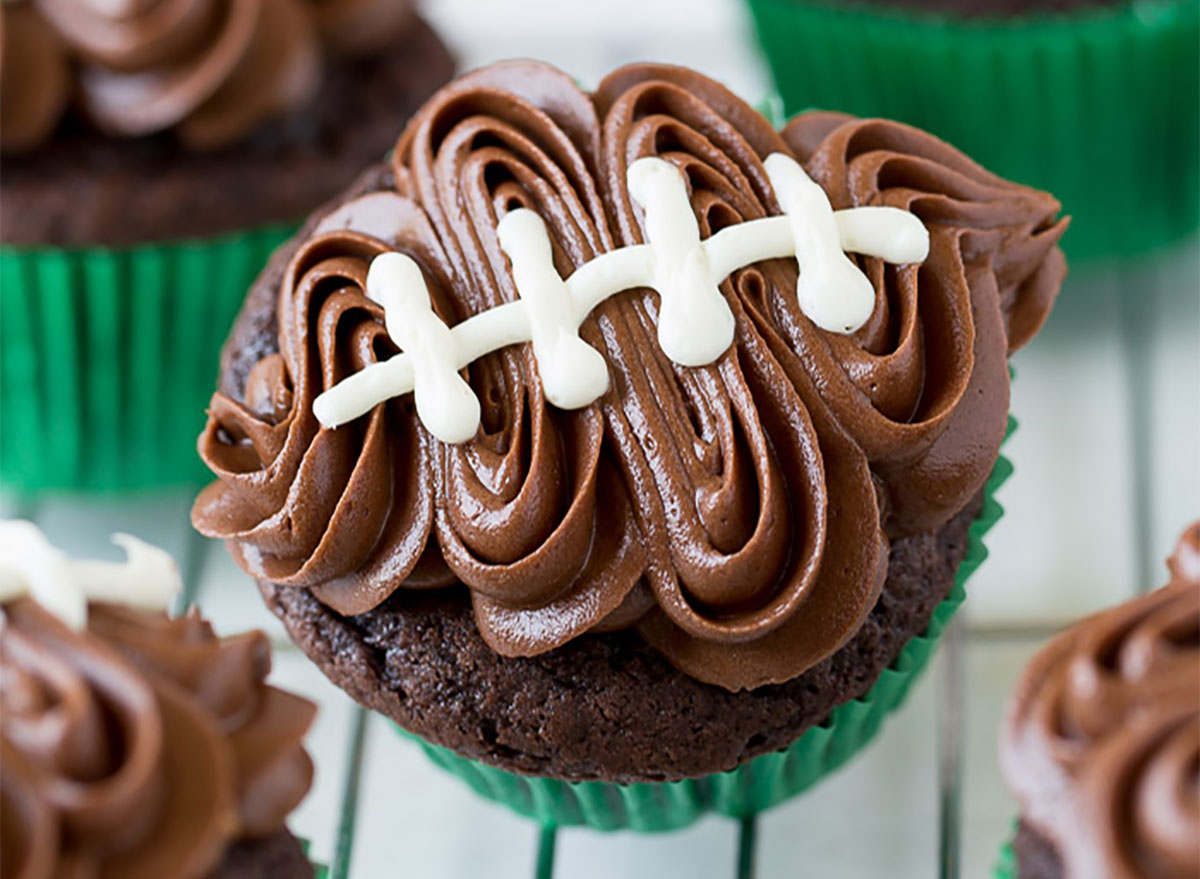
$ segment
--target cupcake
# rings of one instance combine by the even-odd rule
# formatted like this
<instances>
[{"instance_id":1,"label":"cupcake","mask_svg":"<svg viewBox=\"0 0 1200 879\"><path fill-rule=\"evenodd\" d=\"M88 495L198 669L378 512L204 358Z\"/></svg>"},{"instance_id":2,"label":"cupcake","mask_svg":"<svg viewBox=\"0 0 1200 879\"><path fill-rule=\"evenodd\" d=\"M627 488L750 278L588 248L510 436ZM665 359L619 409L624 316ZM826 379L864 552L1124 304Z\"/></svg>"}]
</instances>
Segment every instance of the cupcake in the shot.
<instances>
[{"instance_id":1,"label":"cupcake","mask_svg":"<svg viewBox=\"0 0 1200 879\"><path fill-rule=\"evenodd\" d=\"M1019 804L1020 818L1013 846L1015 865L1009 874L1020 879L1151 879L1200 876L1200 522L1187 529L1168 565L1171 575L1168 586L1083 620L1050 641L1026 668L1009 703L1001 748L1002 769Z\"/></svg>"},{"instance_id":2,"label":"cupcake","mask_svg":"<svg viewBox=\"0 0 1200 879\"><path fill-rule=\"evenodd\" d=\"M32 523L0 520L0 742L4 770L0 780L0 867L4 876L25 879L71 875L240 879L244 877L313 877L313 868L283 822L309 789L314 767L300 744L316 710L311 703L264 683L270 668L270 646L261 631L220 639L195 611L173 618L165 612L179 588L179 574L168 554L124 534L113 538L129 555L123 564L71 560L52 547Z\"/></svg>"},{"instance_id":3,"label":"cupcake","mask_svg":"<svg viewBox=\"0 0 1200 879\"><path fill-rule=\"evenodd\" d=\"M1200 37L1200 3L1191 0L750 0L761 43L788 110L824 107L903 120L939 135L997 172L1055 192L1076 218L1064 245L1072 258L1105 259L1141 253L1184 237L1200 224L1200 70L1195 61Z\"/></svg>"},{"instance_id":4,"label":"cupcake","mask_svg":"<svg viewBox=\"0 0 1200 879\"><path fill-rule=\"evenodd\" d=\"M0 309L0 417L6 426L0 441L0 482L16 490L66 489L109 490L201 482L203 474L191 451L200 409L211 388L211 367L247 285L305 215L349 185L365 164L381 160L411 113L452 74L453 63L440 41L403 0L151 0L113 4L83 0L22 0L0 4Z\"/></svg>"},{"instance_id":5,"label":"cupcake","mask_svg":"<svg viewBox=\"0 0 1200 879\"><path fill-rule=\"evenodd\" d=\"M708 809L742 815L796 793L853 754L900 702L983 552L978 538L1000 513L989 493L1010 469L997 455L1008 426L1008 355L1038 331L1064 278L1059 203L1050 195L999 179L938 139L902 124L823 113L800 115L782 131L719 84L687 69L640 64L614 71L591 94L544 64L517 61L481 69L443 88L412 120L392 153L280 250L252 288L226 346L199 451L217 478L196 500L191 519L201 533L222 538L300 646L338 686L428 744L431 755L483 791L547 822L656 830L683 825Z\"/></svg>"}]
</instances>

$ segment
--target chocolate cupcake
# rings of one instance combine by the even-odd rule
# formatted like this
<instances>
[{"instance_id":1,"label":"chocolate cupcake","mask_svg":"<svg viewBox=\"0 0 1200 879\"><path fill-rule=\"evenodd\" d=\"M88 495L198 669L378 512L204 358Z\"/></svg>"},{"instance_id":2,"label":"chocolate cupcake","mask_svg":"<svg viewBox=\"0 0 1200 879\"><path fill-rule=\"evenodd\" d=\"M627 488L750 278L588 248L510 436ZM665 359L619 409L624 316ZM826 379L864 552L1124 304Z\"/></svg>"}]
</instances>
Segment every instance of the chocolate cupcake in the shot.
<instances>
[{"instance_id":1,"label":"chocolate cupcake","mask_svg":"<svg viewBox=\"0 0 1200 879\"><path fill-rule=\"evenodd\" d=\"M271 650L261 631L220 639L196 612L171 619L164 610L179 589L179 575L168 555L123 534L115 538L129 554L125 564L67 560L28 522L4 521L0 523L0 708L0 743L4 770L0 778L0 870L5 877L28 879L67 875L241 879L314 876L301 845L283 822L310 787L313 767L300 742L315 713L311 703L265 684Z\"/></svg>"},{"instance_id":2,"label":"chocolate cupcake","mask_svg":"<svg viewBox=\"0 0 1200 879\"><path fill-rule=\"evenodd\" d=\"M619 69L589 94L552 67L525 61L484 68L445 87L415 116L386 164L371 168L343 198L312 218L253 285L227 345L199 452L218 478L195 502L192 521L203 534L223 538L302 648L348 693L428 742L433 756L487 793L550 822L660 829L685 823L706 809L752 812L799 790L851 755L900 701L984 552L978 538L1000 511L987 494L1009 470L997 455L1008 426L1008 353L1028 341L1044 320L1066 270L1057 242L1066 224L1053 197L997 178L934 137L897 123L822 113L799 116L781 132L719 84L688 70L646 64Z\"/></svg>"},{"instance_id":3,"label":"chocolate cupcake","mask_svg":"<svg viewBox=\"0 0 1200 879\"><path fill-rule=\"evenodd\" d=\"M1147 879L1200 876L1200 570L1200 522L1187 529L1169 563L1171 582L1157 591L1085 619L1047 643L1026 669L1009 703L1000 755L1004 774L1020 805L1020 820L1014 842L1015 866L1010 875L1023 879Z\"/></svg>"},{"instance_id":4,"label":"chocolate cupcake","mask_svg":"<svg viewBox=\"0 0 1200 879\"><path fill-rule=\"evenodd\" d=\"M1200 67L1194 62L1200 37L1200 5L1194 0L747 0L778 88L790 112L818 106L898 119L936 133L999 173L1053 191L1076 218L1064 245L1072 259L1102 260L1137 255L1189 236L1200 224Z\"/></svg>"},{"instance_id":5,"label":"chocolate cupcake","mask_svg":"<svg viewBox=\"0 0 1200 879\"><path fill-rule=\"evenodd\" d=\"M199 427L195 414L211 383L210 367L248 283L305 216L347 186L364 166L384 156L411 113L452 74L453 60L406 0L162 0L117 4L78 0L21 0L0 6L0 146L5 156L0 188L0 301L6 318L0 331L0 415L7 427L0 448L0 481L23 491L51 488L110 490L200 481L189 439Z\"/></svg>"}]
</instances>

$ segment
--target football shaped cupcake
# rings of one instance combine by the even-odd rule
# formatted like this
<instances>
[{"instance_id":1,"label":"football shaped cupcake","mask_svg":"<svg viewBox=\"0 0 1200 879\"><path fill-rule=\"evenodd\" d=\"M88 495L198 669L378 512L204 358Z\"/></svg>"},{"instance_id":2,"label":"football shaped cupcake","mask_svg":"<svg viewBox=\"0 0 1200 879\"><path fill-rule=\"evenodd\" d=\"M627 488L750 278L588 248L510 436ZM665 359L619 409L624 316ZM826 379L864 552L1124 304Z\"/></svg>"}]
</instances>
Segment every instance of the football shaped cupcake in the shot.
<instances>
[{"instance_id":1,"label":"football shaped cupcake","mask_svg":"<svg viewBox=\"0 0 1200 879\"><path fill-rule=\"evenodd\" d=\"M1043 323L1064 275L1058 201L992 175L937 138L901 124L822 113L799 115L782 132L722 86L690 70L642 64L617 70L589 94L558 70L524 61L484 68L442 89L412 120L387 163L371 168L341 200L313 216L253 286L227 345L200 452L218 479L195 502L193 524L222 539L306 652L348 693L433 745L435 757L490 794L552 822L656 829L685 823L705 809L751 812L800 790L853 753L902 699L983 552L978 537L1000 512L986 495L1009 470L997 457L1008 426L1008 357Z\"/></svg>"}]
</instances>

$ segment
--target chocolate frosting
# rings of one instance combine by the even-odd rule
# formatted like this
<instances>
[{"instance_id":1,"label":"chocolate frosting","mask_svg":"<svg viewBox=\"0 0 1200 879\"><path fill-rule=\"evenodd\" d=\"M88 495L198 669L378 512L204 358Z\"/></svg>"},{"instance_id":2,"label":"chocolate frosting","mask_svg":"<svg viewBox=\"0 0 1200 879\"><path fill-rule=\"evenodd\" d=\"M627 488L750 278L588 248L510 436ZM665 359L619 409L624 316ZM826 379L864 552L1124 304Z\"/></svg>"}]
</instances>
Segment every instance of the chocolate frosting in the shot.
<instances>
[{"instance_id":1,"label":"chocolate frosting","mask_svg":"<svg viewBox=\"0 0 1200 879\"><path fill-rule=\"evenodd\" d=\"M70 75L65 50L59 38L30 5L0 5L0 147L5 151L28 150L45 140L56 125L67 103L70 90Z\"/></svg>"},{"instance_id":2,"label":"chocolate frosting","mask_svg":"<svg viewBox=\"0 0 1200 879\"><path fill-rule=\"evenodd\" d=\"M1008 783L1020 801L1023 820L1056 847L1065 879L1159 877L1192 877L1200 875L1200 522L1189 527L1170 562L1171 582L1157 591L1084 620L1046 644L1023 674L1009 707L1001 756Z\"/></svg>"},{"instance_id":3,"label":"chocolate frosting","mask_svg":"<svg viewBox=\"0 0 1200 879\"><path fill-rule=\"evenodd\" d=\"M92 604L86 630L74 631L29 598L6 603L0 638L0 744L4 770L0 780L0 828L3 876L24 879L57 876L181 877L207 876L234 841L269 835L279 829L311 785L312 763L300 744L315 712L313 704L263 683L270 667L269 644L261 632L218 640L208 623L195 614L173 619L109 604Z\"/></svg>"},{"instance_id":4,"label":"chocolate frosting","mask_svg":"<svg viewBox=\"0 0 1200 879\"><path fill-rule=\"evenodd\" d=\"M235 142L266 120L302 105L317 90L324 54L354 54L381 51L408 26L412 7L404 0L106 0L31 0L0 9L2 28L34 36L19 52L6 49L0 86L18 97L10 132L10 110L5 100L3 148L7 151L31 150L48 137L57 123L69 88L75 88L84 113L99 130L115 136L139 136L170 129L191 149L213 149ZM69 82L68 57L75 82ZM8 54L20 56L10 64Z\"/></svg>"},{"instance_id":5,"label":"chocolate frosting","mask_svg":"<svg viewBox=\"0 0 1200 879\"><path fill-rule=\"evenodd\" d=\"M897 123L822 114L802 114L782 132L720 85L689 70L640 64L616 71L590 95L550 66L521 61L481 69L446 87L412 120L393 154L393 186L352 200L324 218L294 255L278 294L278 348L253 366L242 395L215 394L199 451L219 479L197 499L192 518L199 531L228 539L239 565L260 580L307 589L343 615L366 613L398 589L467 584L482 636L502 655L535 655L587 632L632 626L688 675L735 690L791 679L837 649L853 634L875 601L887 568L887 536L926 531L949 519L978 492L993 465L1005 428L1008 398L1007 353L1027 341L1044 319L1066 269L1057 243L1066 225L1052 196L1000 180L934 137ZM639 157L657 154L685 171L702 236L744 220L780 213L761 160L774 151L797 156L838 208L873 204L906 207L927 223L933 246L924 265L898 267L860 260L879 293L875 315L854 337L835 336L812 325L796 305L794 261L766 261L736 272L720 286L736 318L735 344L711 367L687 368L671 363L656 342L657 293L635 290L603 302L582 325L581 336L604 355L612 378L607 394L585 410L560 411L544 402L530 345L513 346L476 361L465 373L482 404L482 428L469 444L446 446L425 433L406 395L337 430L322 429L312 414L312 399L347 375L395 353L378 306L363 295L368 264L382 251L401 249L421 265L438 315L450 324L517 297L495 227L506 211L529 206L545 219L563 277L597 254L642 241L641 219L626 188L626 168Z\"/></svg>"}]
</instances>

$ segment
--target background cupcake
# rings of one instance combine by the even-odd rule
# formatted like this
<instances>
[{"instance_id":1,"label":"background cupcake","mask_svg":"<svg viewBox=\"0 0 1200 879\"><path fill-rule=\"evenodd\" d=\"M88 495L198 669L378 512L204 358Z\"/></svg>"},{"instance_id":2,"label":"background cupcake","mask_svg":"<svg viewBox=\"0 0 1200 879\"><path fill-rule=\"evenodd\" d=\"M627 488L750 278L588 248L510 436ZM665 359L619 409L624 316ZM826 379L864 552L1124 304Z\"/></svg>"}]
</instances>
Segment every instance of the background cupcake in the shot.
<instances>
[{"instance_id":1,"label":"background cupcake","mask_svg":"<svg viewBox=\"0 0 1200 879\"><path fill-rule=\"evenodd\" d=\"M1200 5L1194 0L936 0L749 0L761 42L788 110L825 107L907 121L936 133L999 173L1055 192L1076 220L1063 245L1073 259L1133 255L1180 238L1196 228L1200 213L1200 73L1194 60L1200 35Z\"/></svg>"},{"instance_id":2,"label":"background cupcake","mask_svg":"<svg viewBox=\"0 0 1200 879\"><path fill-rule=\"evenodd\" d=\"M125 563L74 561L54 549L31 523L0 520L0 672L0 745L4 766L0 790L3 875L31 879L72 874L181 877L311 877L314 870L284 822L311 785L313 766L300 743L314 716L313 704L263 683L270 668L270 647L261 631L223 639L195 612L171 619L164 611L180 588L178 572L167 554L123 534L116 538L129 555Z\"/></svg>"},{"instance_id":3,"label":"background cupcake","mask_svg":"<svg viewBox=\"0 0 1200 879\"><path fill-rule=\"evenodd\" d=\"M641 65L615 71L589 95L553 67L523 62L485 68L442 89L412 121L387 166L373 168L337 206L315 215L255 284L230 339L200 452L218 477L192 509L198 530L224 539L298 642L332 679L362 702L437 745L435 756L485 792L546 821L655 830L685 824L707 808L738 814L758 810L801 789L850 756L899 702L961 592L954 583L983 557L978 535L1000 512L984 495L1008 471L996 458L1007 427L1008 351L1026 342L1043 322L1066 269L1057 241L1066 225L1052 196L996 178L939 140L907 126L830 114L801 115L782 132L718 84L686 69ZM604 354L610 389L594 404L570 412L547 404L531 346L508 347L470 365L470 393L479 393L483 422L466 444L438 440L406 394L334 429L317 423L313 402L322 391L395 352L378 305L364 295L372 259L395 249L415 261L438 314L451 324L518 297L496 225L519 208L531 208L551 229L558 275L649 234L625 179L633 160L655 154L685 173L703 236L780 211L762 161L773 152L797 156L837 209L887 205L928 227L930 250L922 265L861 261L875 311L856 336L821 331L797 306L795 262L766 262L738 270L721 289L735 316L735 341L714 367L678 367L660 347L659 296L644 289L607 300L582 324L582 338Z\"/></svg>"},{"instance_id":4,"label":"background cupcake","mask_svg":"<svg viewBox=\"0 0 1200 879\"><path fill-rule=\"evenodd\" d=\"M19 491L53 488L106 490L192 482L198 475L189 438L196 429L196 409L210 380L209 366L248 282L304 215L348 184L363 165L384 155L410 112L451 74L452 61L434 33L399 0L279 0L151 2L123 9L84 0L25 0L0 8L0 141L4 154L0 194L0 348L0 415L5 425L0 453L0 480Z\"/></svg>"},{"instance_id":5,"label":"background cupcake","mask_svg":"<svg viewBox=\"0 0 1200 879\"><path fill-rule=\"evenodd\" d=\"M1055 638L1038 653L1019 682L1008 709L1001 752L1004 773L1020 804L1020 821L1010 856L998 873L1020 879L1082 879L1086 877L1183 877L1200 873L1200 793L1195 785L1200 739L1200 525L1190 526L1168 564L1172 580L1159 590L1086 619Z\"/></svg>"}]
</instances>

